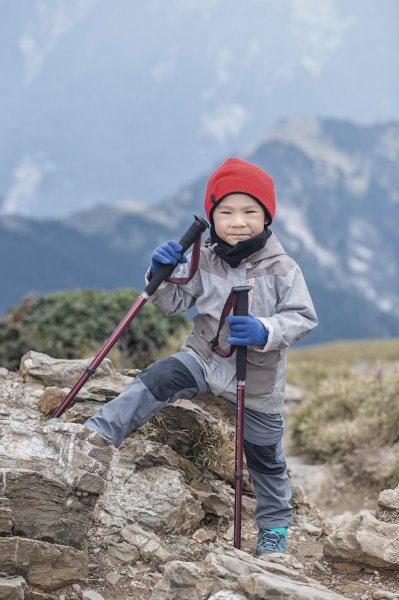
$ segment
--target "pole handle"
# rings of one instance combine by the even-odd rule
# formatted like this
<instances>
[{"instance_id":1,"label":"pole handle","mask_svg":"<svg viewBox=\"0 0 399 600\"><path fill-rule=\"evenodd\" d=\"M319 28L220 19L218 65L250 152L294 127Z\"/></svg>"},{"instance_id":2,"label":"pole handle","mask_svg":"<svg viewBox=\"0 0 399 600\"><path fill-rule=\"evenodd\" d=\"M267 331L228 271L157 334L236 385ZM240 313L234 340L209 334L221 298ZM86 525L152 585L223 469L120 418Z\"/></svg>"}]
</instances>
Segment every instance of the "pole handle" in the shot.
<instances>
[{"instance_id":1,"label":"pole handle","mask_svg":"<svg viewBox=\"0 0 399 600\"><path fill-rule=\"evenodd\" d=\"M182 247L182 254L184 254L191 245L195 242L196 238L202 234L209 226L206 220L194 214L194 221L192 224L183 235L179 241ZM152 295L163 281L166 280L176 267L176 265L165 264L160 267L152 277L144 291L148 296Z\"/></svg>"},{"instance_id":2,"label":"pole handle","mask_svg":"<svg viewBox=\"0 0 399 600\"><path fill-rule=\"evenodd\" d=\"M249 291L252 290L252 286L238 286L231 289L236 295L236 303L235 316L248 316L248 299ZM246 378L247 346L236 346L236 373L237 381L244 381Z\"/></svg>"}]
</instances>

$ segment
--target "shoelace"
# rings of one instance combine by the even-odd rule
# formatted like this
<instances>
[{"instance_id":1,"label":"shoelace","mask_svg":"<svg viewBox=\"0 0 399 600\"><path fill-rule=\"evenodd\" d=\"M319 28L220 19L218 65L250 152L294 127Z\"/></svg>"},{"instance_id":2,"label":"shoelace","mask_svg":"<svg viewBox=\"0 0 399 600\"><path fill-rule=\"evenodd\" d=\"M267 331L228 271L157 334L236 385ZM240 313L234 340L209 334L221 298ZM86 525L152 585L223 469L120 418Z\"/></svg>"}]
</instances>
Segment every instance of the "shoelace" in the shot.
<instances>
[{"instance_id":1,"label":"shoelace","mask_svg":"<svg viewBox=\"0 0 399 600\"><path fill-rule=\"evenodd\" d=\"M263 546L268 550L273 550L277 547L279 542L283 536L276 532L274 532L267 530L263 530L262 532L261 530L262 542L262 546Z\"/></svg>"}]
</instances>

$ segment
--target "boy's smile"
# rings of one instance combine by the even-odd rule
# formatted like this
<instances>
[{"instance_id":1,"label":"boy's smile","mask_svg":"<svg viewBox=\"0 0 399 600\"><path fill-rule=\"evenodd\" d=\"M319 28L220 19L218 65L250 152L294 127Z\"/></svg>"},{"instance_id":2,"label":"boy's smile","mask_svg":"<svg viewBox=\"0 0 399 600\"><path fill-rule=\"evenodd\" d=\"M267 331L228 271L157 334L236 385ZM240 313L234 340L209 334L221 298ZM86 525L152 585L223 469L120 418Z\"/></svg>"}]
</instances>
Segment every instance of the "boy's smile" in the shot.
<instances>
[{"instance_id":1,"label":"boy's smile","mask_svg":"<svg viewBox=\"0 0 399 600\"><path fill-rule=\"evenodd\" d=\"M212 214L215 230L218 236L224 241L233 246L243 240L249 239L260 234L264 229L266 221L265 212L260 204L250 196L242 193L236 193L228 195L217 204Z\"/></svg>"}]
</instances>

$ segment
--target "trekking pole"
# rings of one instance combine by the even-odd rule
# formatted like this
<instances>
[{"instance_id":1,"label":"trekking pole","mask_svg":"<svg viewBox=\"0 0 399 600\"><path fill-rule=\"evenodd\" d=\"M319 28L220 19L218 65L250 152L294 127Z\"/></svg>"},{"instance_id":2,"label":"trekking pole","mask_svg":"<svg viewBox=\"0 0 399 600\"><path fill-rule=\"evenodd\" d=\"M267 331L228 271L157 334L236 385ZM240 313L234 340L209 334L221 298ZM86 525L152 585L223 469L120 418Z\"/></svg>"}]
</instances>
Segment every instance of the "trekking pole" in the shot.
<instances>
[{"instance_id":1,"label":"trekking pole","mask_svg":"<svg viewBox=\"0 0 399 600\"><path fill-rule=\"evenodd\" d=\"M148 299L156 290L163 281L166 280L176 267L176 265L168 264L163 264L152 277L148 284L140 295L112 334L104 344L89 366L85 368L85 372L80 378L60 405L52 414L49 418L59 418L86 382L94 373L96 369L131 322ZM194 214L194 221L179 241L182 247L182 255L195 242L199 253L200 236L209 226L206 220Z\"/></svg>"},{"instance_id":2,"label":"trekking pole","mask_svg":"<svg viewBox=\"0 0 399 600\"><path fill-rule=\"evenodd\" d=\"M247 353L247 346L236 346L236 363L237 397L236 429L235 460L235 497L234 520L234 547L240 550L241 546L242 495L243 469L244 429L245 388ZM233 287L232 292L236 293L236 305L235 314L238 316L248 316L248 294L252 287L250 286Z\"/></svg>"}]
</instances>

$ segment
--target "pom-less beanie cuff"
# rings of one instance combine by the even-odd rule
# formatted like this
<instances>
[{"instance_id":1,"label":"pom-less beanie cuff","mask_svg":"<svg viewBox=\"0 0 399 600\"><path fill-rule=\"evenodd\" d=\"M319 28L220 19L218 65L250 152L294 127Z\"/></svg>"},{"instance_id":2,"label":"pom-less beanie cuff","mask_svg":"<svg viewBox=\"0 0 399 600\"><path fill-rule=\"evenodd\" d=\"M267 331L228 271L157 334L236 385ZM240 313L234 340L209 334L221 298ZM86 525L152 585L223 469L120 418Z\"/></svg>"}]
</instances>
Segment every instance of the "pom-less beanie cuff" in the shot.
<instances>
[{"instance_id":1,"label":"pom-less beanie cuff","mask_svg":"<svg viewBox=\"0 0 399 600\"><path fill-rule=\"evenodd\" d=\"M270 224L274 217L276 208L274 186L272 178L262 169L254 164L232 156L222 163L210 176L207 183L204 206L207 217L209 219L214 208L225 196L235 193L241 193L246 194L252 197L262 205L269 217Z\"/></svg>"}]
</instances>

